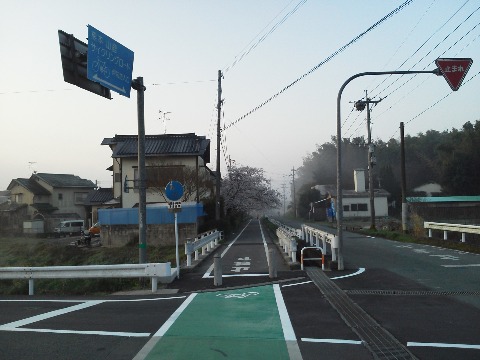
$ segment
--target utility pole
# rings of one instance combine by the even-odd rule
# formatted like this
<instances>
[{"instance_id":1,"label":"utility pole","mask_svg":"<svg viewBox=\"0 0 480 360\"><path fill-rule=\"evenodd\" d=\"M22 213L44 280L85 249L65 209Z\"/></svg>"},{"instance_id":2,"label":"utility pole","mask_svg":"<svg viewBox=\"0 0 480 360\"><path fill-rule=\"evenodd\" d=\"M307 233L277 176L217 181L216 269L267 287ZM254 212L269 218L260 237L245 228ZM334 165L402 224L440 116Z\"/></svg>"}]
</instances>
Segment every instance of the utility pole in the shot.
<instances>
[{"instance_id":1,"label":"utility pole","mask_svg":"<svg viewBox=\"0 0 480 360\"><path fill-rule=\"evenodd\" d=\"M139 263L142 264L147 262L146 235L147 234L146 227L146 176L145 153L145 136L144 113L144 93L146 89L143 83L143 77L138 77L132 81L132 88L137 90L137 103L138 125L138 148L139 196Z\"/></svg>"},{"instance_id":2,"label":"utility pole","mask_svg":"<svg viewBox=\"0 0 480 360\"><path fill-rule=\"evenodd\" d=\"M286 198L285 193L286 184L284 183L282 183L283 195L283 214L285 217L285 202Z\"/></svg>"},{"instance_id":3,"label":"utility pole","mask_svg":"<svg viewBox=\"0 0 480 360\"><path fill-rule=\"evenodd\" d=\"M371 222L370 229L374 230L376 228L375 223L375 201L374 196L373 173L373 167L376 163L376 158L374 154L374 150L375 146L372 142L371 137L371 123L370 108L370 104L376 104L383 100L374 101L368 98L367 92L365 89L365 101L361 100L354 103L357 110L362 111L366 106L367 114L367 130L368 138L367 142L368 150L367 160L368 162L369 184L370 211Z\"/></svg>"},{"instance_id":4,"label":"utility pole","mask_svg":"<svg viewBox=\"0 0 480 360\"><path fill-rule=\"evenodd\" d=\"M404 129L404 124L402 121L400 124L401 150L401 180L402 202L402 227L403 233L408 233L408 205L406 199L406 181L405 158L405 152Z\"/></svg>"},{"instance_id":5,"label":"utility pole","mask_svg":"<svg viewBox=\"0 0 480 360\"><path fill-rule=\"evenodd\" d=\"M217 147L216 170L216 183L215 206L215 219L218 226L220 219L220 186L221 180L220 159L221 134L220 125L221 115L222 97L221 99L222 93L221 80L223 76L221 70L218 70L218 91L217 114Z\"/></svg>"},{"instance_id":6,"label":"utility pole","mask_svg":"<svg viewBox=\"0 0 480 360\"><path fill-rule=\"evenodd\" d=\"M292 179L293 197L294 215L296 219L297 217L297 207L296 203L295 186L295 170L293 166L292 169Z\"/></svg>"}]
</instances>

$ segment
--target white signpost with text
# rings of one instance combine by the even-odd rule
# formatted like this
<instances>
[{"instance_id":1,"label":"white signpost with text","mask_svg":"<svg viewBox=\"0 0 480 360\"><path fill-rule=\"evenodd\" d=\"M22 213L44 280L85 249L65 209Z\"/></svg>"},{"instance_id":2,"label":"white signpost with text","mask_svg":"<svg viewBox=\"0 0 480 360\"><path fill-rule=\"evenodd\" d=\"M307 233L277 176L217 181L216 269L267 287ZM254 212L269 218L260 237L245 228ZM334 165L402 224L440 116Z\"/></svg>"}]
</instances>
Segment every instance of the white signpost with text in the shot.
<instances>
[{"instance_id":1,"label":"white signpost with text","mask_svg":"<svg viewBox=\"0 0 480 360\"><path fill-rule=\"evenodd\" d=\"M170 181L165 188L165 194L168 200L170 200L169 205L169 211L174 212L175 232L176 254L177 276L178 279L180 276L180 270L179 249L178 228L177 213L181 211L181 201L179 201L182 197L184 193L183 185L177 181Z\"/></svg>"}]
</instances>

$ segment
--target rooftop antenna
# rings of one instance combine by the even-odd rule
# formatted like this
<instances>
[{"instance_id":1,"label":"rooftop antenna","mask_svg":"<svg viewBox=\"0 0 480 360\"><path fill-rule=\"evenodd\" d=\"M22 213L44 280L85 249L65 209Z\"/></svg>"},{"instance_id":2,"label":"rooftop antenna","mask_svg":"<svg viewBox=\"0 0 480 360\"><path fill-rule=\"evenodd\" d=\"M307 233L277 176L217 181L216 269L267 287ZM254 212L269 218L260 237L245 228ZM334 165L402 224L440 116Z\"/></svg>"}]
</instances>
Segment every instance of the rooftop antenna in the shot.
<instances>
[{"instance_id":1,"label":"rooftop antenna","mask_svg":"<svg viewBox=\"0 0 480 360\"><path fill-rule=\"evenodd\" d=\"M29 171L32 172L32 169L33 165L37 163L38 162L30 161L28 162L29 166ZM36 171L33 172L36 173Z\"/></svg>"},{"instance_id":2,"label":"rooftop antenna","mask_svg":"<svg viewBox=\"0 0 480 360\"><path fill-rule=\"evenodd\" d=\"M166 121L168 121L171 119L166 117L166 115L171 114L171 112L163 112L161 111L163 110L159 110L159 114L162 114L163 113L163 118L164 130L164 134L168 133L167 132Z\"/></svg>"}]
</instances>

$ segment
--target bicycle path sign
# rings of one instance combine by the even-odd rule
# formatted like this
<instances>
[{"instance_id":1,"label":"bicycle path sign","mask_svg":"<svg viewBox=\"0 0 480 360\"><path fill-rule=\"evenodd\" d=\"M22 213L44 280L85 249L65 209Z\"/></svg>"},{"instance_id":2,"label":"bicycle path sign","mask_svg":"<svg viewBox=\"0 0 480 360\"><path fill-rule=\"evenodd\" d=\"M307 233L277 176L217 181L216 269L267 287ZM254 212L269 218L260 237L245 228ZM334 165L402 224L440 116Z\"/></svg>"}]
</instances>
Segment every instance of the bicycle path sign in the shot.
<instances>
[{"instance_id":1,"label":"bicycle path sign","mask_svg":"<svg viewBox=\"0 0 480 360\"><path fill-rule=\"evenodd\" d=\"M88 44L87 67L87 78L104 86L111 90L116 92L123 96L130 97L130 93L134 58L134 53L130 50L106 35L92 26L88 24Z\"/></svg>"}]
</instances>

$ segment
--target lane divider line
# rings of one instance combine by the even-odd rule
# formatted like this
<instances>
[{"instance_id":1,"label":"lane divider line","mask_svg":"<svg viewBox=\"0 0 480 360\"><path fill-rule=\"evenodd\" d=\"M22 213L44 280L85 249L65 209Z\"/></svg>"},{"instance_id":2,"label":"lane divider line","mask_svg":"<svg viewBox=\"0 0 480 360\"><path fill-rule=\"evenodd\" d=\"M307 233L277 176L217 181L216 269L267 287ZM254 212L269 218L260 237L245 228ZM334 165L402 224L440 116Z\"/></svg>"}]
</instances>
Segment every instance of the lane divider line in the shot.
<instances>
[{"instance_id":1,"label":"lane divider line","mask_svg":"<svg viewBox=\"0 0 480 360\"><path fill-rule=\"evenodd\" d=\"M479 349L480 351L480 345L459 344L451 343L433 343L413 342L407 342L407 347L428 347L447 348L451 348L472 349Z\"/></svg>"},{"instance_id":2,"label":"lane divider line","mask_svg":"<svg viewBox=\"0 0 480 360\"><path fill-rule=\"evenodd\" d=\"M361 345L362 341L353 340L339 339L324 339L306 338L301 338L302 342L325 343L340 344L344 344Z\"/></svg>"},{"instance_id":3,"label":"lane divider line","mask_svg":"<svg viewBox=\"0 0 480 360\"><path fill-rule=\"evenodd\" d=\"M250 220L246 225L241 231L238 235L227 247L222 253L221 256L222 259L224 256L230 248L237 240L242 234L246 228L247 228L251 221L251 218ZM211 266L209 267L207 271L203 276L202 278L209 278L212 272L214 267L214 263L212 262Z\"/></svg>"}]
</instances>

